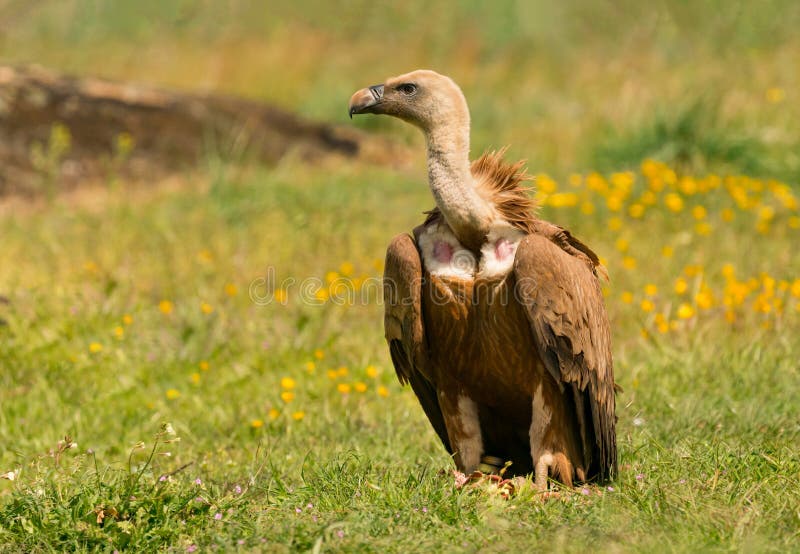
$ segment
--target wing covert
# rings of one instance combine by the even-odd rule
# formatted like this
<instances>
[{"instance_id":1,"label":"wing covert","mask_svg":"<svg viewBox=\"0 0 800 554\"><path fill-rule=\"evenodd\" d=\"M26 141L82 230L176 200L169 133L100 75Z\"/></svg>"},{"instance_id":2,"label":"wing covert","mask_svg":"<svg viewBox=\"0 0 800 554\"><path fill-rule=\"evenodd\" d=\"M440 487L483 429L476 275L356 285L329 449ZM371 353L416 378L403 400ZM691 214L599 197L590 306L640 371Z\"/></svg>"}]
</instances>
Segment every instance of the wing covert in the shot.
<instances>
[{"instance_id":1,"label":"wing covert","mask_svg":"<svg viewBox=\"0 0 800 554\"><path fill-rule=\"evenodd\" d=\"M452 453L441 409L439 405L436 387L427 370L428 359L426 341L423 325L421 298L421 291L423 275L421 259L414 240L408 234L400 234L392 240L386 254L383 285L383 291L385 314L384 323L386 340L389 345L391 356L400 384L410 384L433 427L449 453Z\"/></svg>"},{"instance_id":2,"label":"wing covert","mask_svg":"<svg viewBox=\"0 0 800 554\"><path fill-rule=\"evenodd\" d=\"M536 346L548 371L562 389L571 387L583 439L591 453L591 465L595 467L601 480L613 478L617 470L615 426L615 395L609 323L599 282L589 256L577 251L568 251L547 236L532 234L524 238L517 250L514 266L516 296L526 311Z\"/></svg>"}]
</instances>

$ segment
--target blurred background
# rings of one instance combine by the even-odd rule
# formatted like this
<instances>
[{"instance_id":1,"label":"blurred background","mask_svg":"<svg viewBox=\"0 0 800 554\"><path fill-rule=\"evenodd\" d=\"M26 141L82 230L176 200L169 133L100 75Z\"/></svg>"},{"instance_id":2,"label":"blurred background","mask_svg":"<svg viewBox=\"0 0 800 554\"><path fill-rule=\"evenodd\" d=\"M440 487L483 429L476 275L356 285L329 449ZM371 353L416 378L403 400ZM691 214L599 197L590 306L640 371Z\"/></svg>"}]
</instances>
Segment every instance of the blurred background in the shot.
<instances>
[{"instance_id":1,"label":"blurred background","mask_svg":"<svg viewBox=\"0 0 800 554\"><path fill-rule=\"evenodd\" d=\"M430 1L0 0L0 542L24 551L184 548L263 550L265 541L305 551L329 544L346 551L493 551L513 543L522 551L571 543L573 550L705 551L797 551L800 317L800 1L622 0ZM508 160L527 159L543 218L565 226L600 255L612 278L603 287L613 331L621 473L615 490L593 488L543 507L522 497L494 507L485 496L458 492L438 470L452 467L412 393L398 384L383 338L379 283L386 246L394 235L414 229L433 205L426 176L423 138L416 129L387 117L346 117L352 92L416 68L431 68L456 79L472 110L472 155L509 145ZM165 428L184 439L174 445Z\"/></svg>"},{"instance_id":2,"label":"blurred background","mask_svg":"<svg viewBox=\"0 0 800 554\"><path fill-rule=\"evenodd\" d=\"M460 2L405 1L295 2L156 0L104 2L90 0L36 1L1 0L0 5L0 59L7 64L35 63L76 75L90 75L187 90L220 92L267 102L318 121L346 123L346 102L353 90L422 66L450 75L463 87L472 108L475 151L510 144L512 155L528 158L533 169L564 177L572 171L624 169L650 156L687 170L736 172L800 181L798 71L800 4L791 0L728 2L723 0L671 1L644 4L635 1L569 0L556 3L540 1ZM414 130L383 118L358 118L355 125L420 143Z\"/></svg>"}]
</instances>

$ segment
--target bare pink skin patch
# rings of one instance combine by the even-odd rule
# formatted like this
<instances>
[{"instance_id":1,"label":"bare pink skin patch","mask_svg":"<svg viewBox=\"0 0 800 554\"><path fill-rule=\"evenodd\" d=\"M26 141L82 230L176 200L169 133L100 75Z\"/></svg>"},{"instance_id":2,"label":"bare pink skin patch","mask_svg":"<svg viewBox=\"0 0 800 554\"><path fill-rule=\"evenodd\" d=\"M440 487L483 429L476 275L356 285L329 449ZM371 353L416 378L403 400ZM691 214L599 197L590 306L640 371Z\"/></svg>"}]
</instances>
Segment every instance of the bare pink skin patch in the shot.
<instances>
[{"instance_id":1,"label":"bare pink skin patch","mask_svg":"<svg viewBox=\"0 0 800 554\"><path fill-rule=\"evenodd\" d=\"M437 241L434 243L433 254L436 260L441 263L448 263L452 260L453 254L453 247L448 243L444 241Z\"/></svg>"},{"instance_id":2,"label":"bare pink skin patch","mask_svg":"<svg viewBox=\"0 0 800 554\"><path fill-rule=\"evenodd\" d=\"M514 245L510 241L505 238L501 238L496 241L494 247L496 259L501 261L508 258L514 254Z\"/></svg>"}]
</instances>

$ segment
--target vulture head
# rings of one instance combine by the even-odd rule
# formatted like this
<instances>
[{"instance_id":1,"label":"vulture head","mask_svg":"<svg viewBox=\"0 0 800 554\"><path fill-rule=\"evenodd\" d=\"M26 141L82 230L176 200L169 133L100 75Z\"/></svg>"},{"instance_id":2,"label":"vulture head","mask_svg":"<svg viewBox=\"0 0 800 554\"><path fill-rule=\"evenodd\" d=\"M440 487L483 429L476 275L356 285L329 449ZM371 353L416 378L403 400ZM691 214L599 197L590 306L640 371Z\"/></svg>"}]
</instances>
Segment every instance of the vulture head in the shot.
<instances>
[{"instance_id":1,"label":"vulture head","mask_svg":"<svg viewBox=\"0 0 800 554\"><path fill-rule=\"evenodd\" d=\"M451 125L455 123L469 124L469 114L465 98L457 84L450 78L429 70L417 70L406 74L387 79L384 83L371 86L357 91L351 98L349 104L349 115L367 113L392 115L417 126L428 133L440 123Z\"/></svg>"}]
</instances>

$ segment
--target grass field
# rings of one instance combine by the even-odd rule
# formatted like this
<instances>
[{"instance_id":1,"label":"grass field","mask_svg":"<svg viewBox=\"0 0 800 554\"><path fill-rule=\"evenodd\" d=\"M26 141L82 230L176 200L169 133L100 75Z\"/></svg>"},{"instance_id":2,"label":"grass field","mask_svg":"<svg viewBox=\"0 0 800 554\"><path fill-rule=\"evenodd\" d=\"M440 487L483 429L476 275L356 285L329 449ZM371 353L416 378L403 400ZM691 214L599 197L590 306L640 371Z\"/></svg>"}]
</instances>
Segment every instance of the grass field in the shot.
<instances>
[{"instance_id":1,"label":"grass field","mask_svg":"<svg viewBox=\"0 0 800 554\"><path fill-rule=\"evenodd\" d=\"M197 173L150 186L85 188L47 200L0 199L0 320L0 535L0 551L366 551L562 551L800 552L800 257L800 185L797 4L771 1L754 10L716 2L668 3L657 9L626 2L624 15L599 2L567 3L560 9L514 2L483 14L478 2L447 6L411 1L396 9L363 1L344 12L302 1L295 9L244 2L115 3L75 2L2 2L0 59L190 88L207 87L270 100L320 119L343 122L351 91L414 66L436 67L462 82L473 109L475 150L512 143L510 155L529 158L545 218L568 227L601 254L612 278L605 290L614 333L621 476L607 487L586 486L545 502L528 491L505 501L485 490L455 489L449 461L410 391L398 386L382 336L382 309L373 288L388 240L416 225L432 203L421 166L401 172L337 161L316 168L291 160L274 167L246 167L205 159ZM413 130L374 118L357 124L421 146ZM340 302L344 282L364 301ZM446 21L416 33L407 22Z\"/></svg>"}]
</instances>

